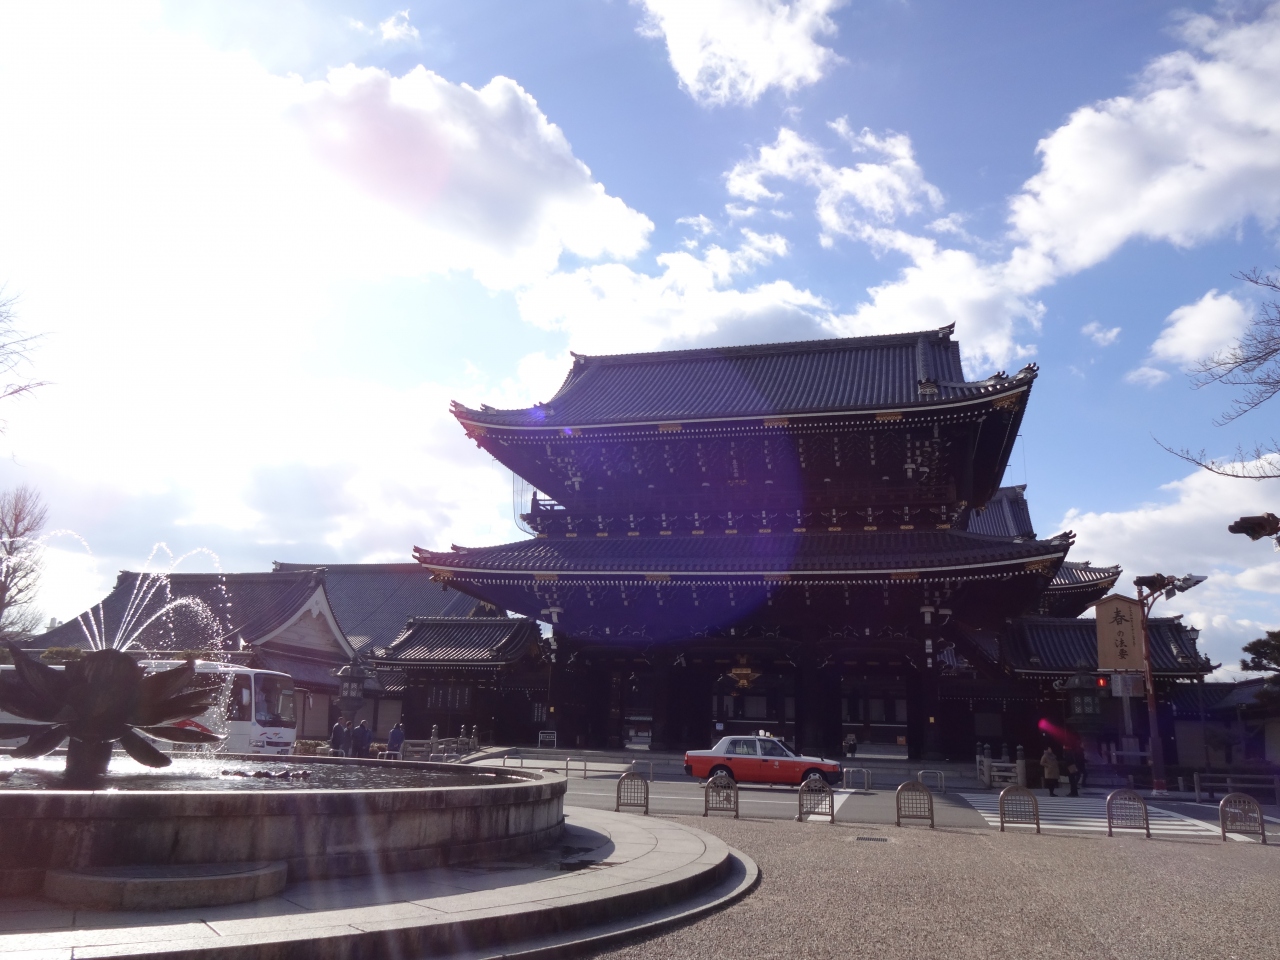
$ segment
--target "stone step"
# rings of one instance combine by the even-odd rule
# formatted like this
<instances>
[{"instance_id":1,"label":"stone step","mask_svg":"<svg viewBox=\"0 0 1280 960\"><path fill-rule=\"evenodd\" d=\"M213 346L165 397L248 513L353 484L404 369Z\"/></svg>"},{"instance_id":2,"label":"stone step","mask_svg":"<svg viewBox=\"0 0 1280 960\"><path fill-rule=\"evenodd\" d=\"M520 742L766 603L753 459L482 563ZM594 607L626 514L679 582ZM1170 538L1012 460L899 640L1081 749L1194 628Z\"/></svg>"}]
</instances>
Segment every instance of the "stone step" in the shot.
<instances>
[{"instance_id":1,"label":"stone step","mask_svg":"<svg viewBox=\"0 0 1280 960\"><path fill-rule=\"evenodd\" d=\"M259 900L277 895L285 888L288 872L286 862L269 862L125 866L46 871L43 892L46 898L65 905L103 910L142 911L227 905Z\"/></svg>"}]
</instances>

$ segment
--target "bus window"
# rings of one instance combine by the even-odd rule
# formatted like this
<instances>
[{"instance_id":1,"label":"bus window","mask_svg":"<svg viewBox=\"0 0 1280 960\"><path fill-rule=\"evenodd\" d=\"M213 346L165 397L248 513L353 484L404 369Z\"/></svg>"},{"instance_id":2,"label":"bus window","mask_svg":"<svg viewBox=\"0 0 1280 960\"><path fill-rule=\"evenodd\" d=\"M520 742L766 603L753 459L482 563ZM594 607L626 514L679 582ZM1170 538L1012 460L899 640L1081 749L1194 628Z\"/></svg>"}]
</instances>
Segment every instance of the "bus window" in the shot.
<instances>
[{"instance_id":1,"label":"bus window","mask_svg":"<svg viewBox=\"0 0 1280 960\"><path fill-rule=\"evenodd\" d=\"M293 683L290 677L267 674L258 674L254 676L256 699L256 722L263 727L292 729L296 726Z\"/></svg>"},{"instance_id":2,"label":"bus window","mask_svg":"<svg viewBox=\"0 0 1280 960\"><path fill-rule=\"evenodd\" d=\"M227 721L248 721L252 719L252 694L250 678L246 673L234 676L228 700Z\"/></svg>"}]
</instances>

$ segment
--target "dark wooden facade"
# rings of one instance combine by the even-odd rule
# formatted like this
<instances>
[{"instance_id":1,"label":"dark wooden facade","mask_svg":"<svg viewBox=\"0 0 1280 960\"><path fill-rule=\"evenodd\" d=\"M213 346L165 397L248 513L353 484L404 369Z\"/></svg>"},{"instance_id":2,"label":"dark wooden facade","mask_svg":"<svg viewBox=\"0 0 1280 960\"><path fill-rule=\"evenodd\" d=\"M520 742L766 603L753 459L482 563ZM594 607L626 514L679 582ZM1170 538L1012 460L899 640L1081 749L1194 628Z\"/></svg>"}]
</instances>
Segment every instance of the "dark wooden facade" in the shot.
<instances>
[{"instance_id":1,"label":"dark wooden facade","mask_svg":"<svg viewBox=\"0 0 1280 960\"><path fill-rule=\"evenodd\" d=\"M958 347L945 328L916 334L611 357L579 357L557 396L528 410L453 409L475 443L537 488L525 518L535 538L514 544L436 552L415 548L416 558L443 584L554 627L552 686L560 742L594 747L643 746L670 749L704 746L720 733L766 728L813 752L837 753L847 736L898 746L919 757L972 754L974 723L956 723L948 684L956 681L1029 690L983 642L1057 597L1047 612L1081 611L1115 584L1119 568L1064 567L1072 535L1036 539L1019 488L999 488L1037 368L965 382Z\"/></svg>"}]
</instances>

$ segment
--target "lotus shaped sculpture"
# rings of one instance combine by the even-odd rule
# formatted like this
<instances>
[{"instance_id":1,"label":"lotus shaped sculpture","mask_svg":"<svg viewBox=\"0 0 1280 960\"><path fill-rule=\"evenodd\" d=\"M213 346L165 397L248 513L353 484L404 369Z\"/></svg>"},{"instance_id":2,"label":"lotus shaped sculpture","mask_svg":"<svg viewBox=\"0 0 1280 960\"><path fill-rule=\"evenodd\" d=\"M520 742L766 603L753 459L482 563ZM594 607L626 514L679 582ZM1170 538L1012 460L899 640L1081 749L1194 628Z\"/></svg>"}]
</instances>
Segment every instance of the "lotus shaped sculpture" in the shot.
<instances>
[{"instance_id":1,"label":"lotus shaped sculpture","mask_svg":"<svg viewBox=\"0 0 1280 960\"><path fill-rule=\"evenodd\" d=\"M171 724L200 715L217 701L217 691L201 689L183 692L196 675L193 659L182 666L148 675L130 655L114 649L94 650L59 671L28 655L11 642L7 644L16 673L0 686L0 708L31 723L0 723L0 739L27 736L27 742L12 752L17 759L45 756L69 740L66 773L69 779L91 779L106 774L113 745L117 740L132 759L151 767L167 767L172 760L138 733L174 743L200 744L220 742L221 736Z\"/></svg>"}]
</instances>

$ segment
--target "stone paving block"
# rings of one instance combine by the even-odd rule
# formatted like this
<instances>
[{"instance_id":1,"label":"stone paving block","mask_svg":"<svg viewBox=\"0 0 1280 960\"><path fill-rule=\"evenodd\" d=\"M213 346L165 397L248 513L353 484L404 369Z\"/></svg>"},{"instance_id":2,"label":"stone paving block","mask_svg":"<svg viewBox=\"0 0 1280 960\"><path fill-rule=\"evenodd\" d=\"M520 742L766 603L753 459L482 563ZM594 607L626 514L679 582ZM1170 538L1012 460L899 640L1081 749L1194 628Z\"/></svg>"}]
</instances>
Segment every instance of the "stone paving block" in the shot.
<instances>
[{"instance_id":1,"label":"stone paving block","mask_svg":"<svg viewBox=\"0 0 1280 960\"><path fill-rule=\"evenodd\" d=\"M130 957L139 953L134 944L114 944L75 949L74 960L98 960L102 958ZM289 937L262 935L233 935L217 938L214 944L219 951L228 950L235 947L254 946L289 942ZM362 932L348 926L317 926L312 929L311 936L316 939L358 935ZM164 943L163 948L168 951L199 950L210 947L210 940L178 939Z\"/></svg>"},{"instance_id":2,"label":"stone paving block","mask_svg":"<svg viewBox=\"0 0 1280 960\"><path fill-rule=\"evenodd\" d=\"M175 925L95 929L66 930L47 933L5 936L0 937L0 956L7 956L9 950L61 948L75 948L122 943L141 943L182 939L194 939L205 940L218 937L213 930L201 923L186 923Z\"/></svg>"},{"instance_id":3,"label":"stone paving block","mask_svg":"<svg viewBox=\"0 0 1280 960\"><path fill-rule=\"evenodd\" d=\"M404 921L428 922L439 913L416 903L397 902L385 904L280 917L208 922L208 927L221 936L261 935L282 934L291 931L305 931L320 922L330 926L346 926L358 921Z\"/></svg>"},{"instance_id":4,"label":"stone paving block","mask_svg":"<svg viewBox=\"0 0 1280 960\"><path fill-rule=\"evenodd\" d=\"M4 955L5 960L72 960L73 955L70 948L63 949L33 950L32 951L24 950L6 953Z\"/></svg>"},{"instance_id":5,"label":"stone paving block","mask_svg":"<svg viewBox=\"0 0 1280 960\"><path fill-rule=\"evenodd\" d=\"M74 925L75 912L68 909L59 909L45 902L43 909L18 911L0 914L0 934L31 930L42 930L68 928Z\"/></svg>"}]
</instances>

